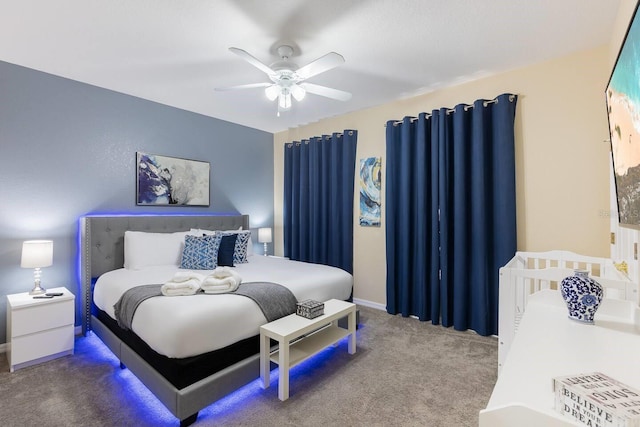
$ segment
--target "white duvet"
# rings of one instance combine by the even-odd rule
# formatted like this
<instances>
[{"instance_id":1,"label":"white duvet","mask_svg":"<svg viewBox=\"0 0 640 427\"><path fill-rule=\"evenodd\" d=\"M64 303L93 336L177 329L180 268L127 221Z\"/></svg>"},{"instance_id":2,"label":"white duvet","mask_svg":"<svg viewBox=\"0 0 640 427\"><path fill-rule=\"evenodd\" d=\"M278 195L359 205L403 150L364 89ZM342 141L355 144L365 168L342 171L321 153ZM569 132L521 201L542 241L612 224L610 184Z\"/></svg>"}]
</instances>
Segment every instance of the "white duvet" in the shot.
<instances>
[{"instance_id":1,"label":"white duvet","mask_svg":"<svg viewBox=\"0 0 640 427\"><path fill-rule=\"evenodd\" d=\"M259 307L249 298L240 295L220 294L219 295L169 296L154 297L143 301L138 307L132 323L132 330L153 349L160 354L173 358L182 358L196 355L222 348L240 340L259 334L259 327L267 322ZM290 289L298 301L309 299L324 301L334 298L344 300L351 295L353 279L349 273L337 268L321 265L292 261L281 258L254 255L249 258L249 262L232 268L241 276L243 282L271 282L280 284ZM140 270L118 269L104 274L97 280L94 291L94 301L96 306L115 319L113 306L127 289L144 284L162 284L172 278L179 269L174 265L150 267ZM207 274L211 271L198 270L198 273Z\"/></svg>"}]
</instances>

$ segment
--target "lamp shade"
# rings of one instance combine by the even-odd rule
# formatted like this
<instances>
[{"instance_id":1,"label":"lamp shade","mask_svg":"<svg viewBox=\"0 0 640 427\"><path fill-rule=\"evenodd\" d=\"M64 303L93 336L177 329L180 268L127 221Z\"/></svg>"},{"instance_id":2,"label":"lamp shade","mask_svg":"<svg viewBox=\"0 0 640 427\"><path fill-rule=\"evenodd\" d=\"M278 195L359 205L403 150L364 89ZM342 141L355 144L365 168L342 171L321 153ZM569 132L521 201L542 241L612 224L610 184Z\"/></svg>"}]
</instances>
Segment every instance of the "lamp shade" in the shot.
<instances>
[{"instance_id":1,"label":"lamp shade","mask_svg":"<svg viewBox=\"0 0 640 427\"><path fill-rule=\"evenodd\" d=\"M297 101L301 101L305 98L306 92L302 87L296 84L295 83L292 87L291 92L293 96Z\"/></svg>"},{"instance_id":2,"label":"lamp shade","mask_svg":"<svg viewBox=\"0 0 640 427\"><path fill-rule=\"evenodd\" d=\"M259 228L258 233L258 242L263 243L268 243L272 242L272 232L271 228Z\"/></svg>"},{"instance_id":3,"label":"lamp shade","mask_svg":"<svg viewBox=\"0 0 640 427\"><path fill-rule=\"evenodd\" d=\"M21 267L24 268L37 268L52 266L53 248L53 241L49 240L33 240L31 241L24 241L22 246Z\"/></svg>"},{"instance_id":4,"label":"lamp shade","mask_svg":"<svg viewBox=\"0 0 640 427\"><path fill-rule=\"evenodd\" d=\"M279 98L279 106L281 110L287 110L291 108L291 95L289 91L284 91L284 90L280 93Z\"/></svg>"},{"instance_id":5,"label":"lamp shade","mask_svg":"<svg viewBox=\"0 0 640 427\"><path fill-rule=\"evenodd\" d=\"M278 99L279 91L280 91L277 85L276 86L275 84L270 86L265 89L265 93L267 97L270 101L274 101L277 97Z\"/></svg>"}]
</instances>

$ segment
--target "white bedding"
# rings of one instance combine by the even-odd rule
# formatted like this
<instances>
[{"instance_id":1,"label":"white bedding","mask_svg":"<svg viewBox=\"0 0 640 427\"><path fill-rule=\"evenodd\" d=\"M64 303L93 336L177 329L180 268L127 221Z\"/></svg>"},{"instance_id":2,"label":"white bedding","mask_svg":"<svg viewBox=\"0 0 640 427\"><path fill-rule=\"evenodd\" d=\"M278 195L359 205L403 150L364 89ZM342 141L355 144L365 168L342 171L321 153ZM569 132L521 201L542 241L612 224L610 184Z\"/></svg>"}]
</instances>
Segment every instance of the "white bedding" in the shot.
<instances>
[{"instance_id":1,"label":"white bedding","mask_svg":"<svg viewBox=\"0 0 640 427\"><path fill-rule=\"evenodd\" d=\"M173 358L182 358L196 355L222 348L240 340L259 334L259 327L267 322L259 307L248 297L229 294L218 295L166 296L151 298L140 303L133 320L132 330L153 349L160 354ZM298 301L309 299L324 301L334 298L344 300L351 295L353 279L349 273L337 268L321 265L292 261L281 258L254 255L249 258L249 262L233 267L244 282L271 282L280 284L290 289ZM104 274L97 280L94 291L94 301L96 306L115 319L113 306L127 289L142 284L161 284L169 280L179 270L176 265L148 267L140 270L118 269ZM211 271L197 270L204 275Z\"/></svg>"}]
</instances>

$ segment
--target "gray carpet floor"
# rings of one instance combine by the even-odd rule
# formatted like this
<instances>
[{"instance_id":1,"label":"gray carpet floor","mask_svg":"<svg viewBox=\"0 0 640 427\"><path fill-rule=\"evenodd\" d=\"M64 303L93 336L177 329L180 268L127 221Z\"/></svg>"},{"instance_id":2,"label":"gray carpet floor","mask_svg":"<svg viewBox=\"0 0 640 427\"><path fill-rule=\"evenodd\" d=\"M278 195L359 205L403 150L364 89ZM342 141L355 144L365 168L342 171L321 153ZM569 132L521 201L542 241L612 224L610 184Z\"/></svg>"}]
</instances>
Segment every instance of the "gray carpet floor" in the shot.
<instances>
[{"instance_id":1,"label":"gray carpet floor","mask_svg":"<svg viewBox=\"0 0 640 427\"><path fill-rule=\"evenodd\" d=\"M291 369L290 399L282 403L277 396L277 371L273 371L271 387L263 391L259 379L201 411L194 426L477 426L478 410L486 406L497 377L497 339L468 332L461 332L409 318L404 318L366 307L360 307L360 328L357 333L357 353L348 355L346 340ZM0 354L0 424L4 426L176 426L178 422L129 371L120 369L118 361L94 334L76 338L75 354L9 373L5 354Z\"/></svg>"}]
</instances>

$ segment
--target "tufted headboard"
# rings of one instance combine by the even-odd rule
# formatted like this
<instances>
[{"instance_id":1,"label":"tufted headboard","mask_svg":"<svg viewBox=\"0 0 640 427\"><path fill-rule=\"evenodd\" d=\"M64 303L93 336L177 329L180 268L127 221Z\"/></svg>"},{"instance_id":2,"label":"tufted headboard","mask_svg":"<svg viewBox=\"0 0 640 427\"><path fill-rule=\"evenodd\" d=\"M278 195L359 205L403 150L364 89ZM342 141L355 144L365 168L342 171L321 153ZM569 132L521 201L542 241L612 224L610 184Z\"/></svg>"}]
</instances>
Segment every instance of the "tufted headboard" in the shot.
<instances>
[{"instance_id":1,"label":"tufted headboard","mask_svg":"<svg viewBox=\"0 0 640 427\"><path fill-rule=\"evenodd\" d=\"M82 316L82 330L84 335L90 328L92 293L92 282L103 273L123 267L124 259L124 231L168 232L187 231L193 228L212 230L228 230L241 228L249 231L249 215L211 215L207 216L185 215L167 215L163 216L141 215L130 216L86 216L81 218L79 234L80 244L80 267L81 282L84 306Z\"/></svg>"}]
</instances>

